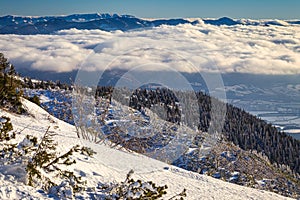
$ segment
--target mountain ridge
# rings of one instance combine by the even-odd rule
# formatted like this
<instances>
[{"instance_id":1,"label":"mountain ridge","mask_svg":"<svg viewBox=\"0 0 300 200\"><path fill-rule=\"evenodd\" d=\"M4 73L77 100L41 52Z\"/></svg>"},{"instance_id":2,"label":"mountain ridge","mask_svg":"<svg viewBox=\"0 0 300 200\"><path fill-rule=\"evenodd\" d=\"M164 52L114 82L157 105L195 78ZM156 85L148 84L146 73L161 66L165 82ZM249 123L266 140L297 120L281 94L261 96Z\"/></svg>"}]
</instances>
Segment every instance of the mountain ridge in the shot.
<instances>
[{"instance_id":1,"label":"mountain ridge","mask_svg":"<svg viewBox=\"0 0 300 200\"><path fill-rule=\"evenodd\" d=\"M75 28L76 29L97 29L107 31L112 31L117 30L126 31L141 28L146 28L157 27L163 25L168 25L175 26L181 24L189 24L196 25L202 22L209 25L220 26L224 25L229 26L241 25L262 26L294 26L300 24L300 20L261 20L239 19L234 19L227 17L222 17L218 19L214 19L200 18L192 20L188 18L153 19L152 20L140 18L130 15L123 14L125 15L102 13L104 14L96 13L91 13L89 14L77 14L54 16L26 16L8 15L0 17L0 34L18 34L22 35L41 34L50 34L60 30Z\"/></svg>"}]
</instances>

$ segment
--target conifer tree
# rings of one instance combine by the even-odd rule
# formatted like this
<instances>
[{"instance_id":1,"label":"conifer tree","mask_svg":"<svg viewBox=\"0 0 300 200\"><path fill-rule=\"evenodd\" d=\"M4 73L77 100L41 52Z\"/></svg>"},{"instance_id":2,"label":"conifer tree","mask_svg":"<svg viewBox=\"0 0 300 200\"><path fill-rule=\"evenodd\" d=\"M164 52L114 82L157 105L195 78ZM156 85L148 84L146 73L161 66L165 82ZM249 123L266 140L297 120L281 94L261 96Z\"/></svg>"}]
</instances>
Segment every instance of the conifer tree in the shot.
<instances>
[{"instance_id":1,"label":"conifer tree","mask_svg":"<svg viewBox=\"0 0 300 200\"><path fill-rule=\"evenodd\" d=\"M16 71L15 72L15 67L11 64L9 63L8 59L4 57L3 53L0 53L0 106L8 109L11 111L18 113L23 113L25 109L22 109L22 105L20 100L21 94L21 92L19 92L20 85L21 85L19 80L15 79Z\"/></svg>"}]
</instances>

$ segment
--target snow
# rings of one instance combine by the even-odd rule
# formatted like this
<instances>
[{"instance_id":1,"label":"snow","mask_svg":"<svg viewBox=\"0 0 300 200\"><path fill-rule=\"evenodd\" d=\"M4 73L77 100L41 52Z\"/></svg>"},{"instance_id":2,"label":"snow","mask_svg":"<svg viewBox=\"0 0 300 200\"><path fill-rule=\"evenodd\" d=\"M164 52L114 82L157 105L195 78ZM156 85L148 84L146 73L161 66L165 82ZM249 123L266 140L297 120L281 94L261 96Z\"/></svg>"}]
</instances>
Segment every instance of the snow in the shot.
<instances>
[{"instance_id":1,"label":"snow","mask_svg":"<svg viewBox=\"0 0 300 200\"><path fill-rule=\"evenodd\" d=\"M203 175L181 169L139 154L113 149L103 144L94 144L77 138L75 127L62 121L58 120L36 105L26 100L22 100L30 115L16 115L0 110L0 116L4 115L11 118L12 123L16 132L22 132L23 135L30 134L40 137L50 125L50 131L58 135L54 139L58 142L57 149L61 152L65 152L74 145L79 144L83 146L88 146L98 153L91 157L80 156L76 157L76 165L68 166L68 170L72 169L79 175L83 176L83 179L87 181L88 186L96 187L99 182L104 183L115 181L123 181L130 170L134 170L133 178L148 181L153 181L158 185L168 185L167 196L164 198L169 198L174 195L180 193L185 187L187 190L187 199L271 199L289 199L273 193L244 187L226 182ZM0 174L0 199L49 199L50 197L36 188L29 187L20 182L16 182L14 177L7 175L5 176ZM78 198L85 199L89 198L88 192L78 194ZM2 174L6 170L1 170Z\"/></svg>"},{"instance_id":2,"label":"snow","mask_svg":"<svg viewBox=\"0 0 300 200\"><path fill-rule=\"evenodd\" d=\"M41 95L39 98L41 103L51 102L50 101L52 100L50 98L44 95Z\"/></svg>"},{"instance_id":3,"label":"snow","mask_svg":"<svg viewBox=\"0 0 300 200\"><path fill-rule=\"evenodd\" d=\"M0 118L0 123L6 123L8 121L6 119L2 118Z\"/></svg>"},{"instance_id":4,"label":"snow","mask_svg":"<svg viewBox=\"0 0 300 200\"><path fill-rule=\"evenodd\" d=\"M15 200L19 199L26 200L48 199L51 199L46 196L46 195L39 191L34 188L27 186L21 183L16 182L9 180L5 180L5 176L0 174L0 199L5 200L13 199Z\"/></svg>"},{"instance_id":5,"label":"snow","mask_svg":"<svg viewBox=\"0 0 300 200\"><path fill-rule=\"evenodd\" d=\"M266 182L265 184L265 180L256 180L256 182L262 186L265 186Z\"/></svg>"}]
</instances>

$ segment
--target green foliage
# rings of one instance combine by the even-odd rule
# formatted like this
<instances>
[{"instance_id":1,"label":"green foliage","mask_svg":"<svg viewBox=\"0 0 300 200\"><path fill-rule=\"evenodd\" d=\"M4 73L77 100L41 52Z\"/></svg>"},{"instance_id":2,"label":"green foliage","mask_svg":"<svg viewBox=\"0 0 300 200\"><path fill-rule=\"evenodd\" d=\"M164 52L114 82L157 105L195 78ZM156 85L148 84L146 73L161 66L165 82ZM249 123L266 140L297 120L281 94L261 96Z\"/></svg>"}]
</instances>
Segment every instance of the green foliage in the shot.
<instances>
[{"instance_id":1,"label":"green foliage","mask_svg":"<svg viewBox=\"0 0 300 200\"><path fill-rule=\"evenodd\" d=\"M36 95L32 96L34 97L29 97L28 100L38 105L39 107L41 105L39 97Z\"/></svg>"},{"instance_id":2,"label":"green foliage","mask_svg":"<svg viewBox=\"0 0 300 200\"><path fill-rule=\"evenodd\" d=\"M24 112L20 98L22 94L23 93L19 92L20 86L20 81L15 78L16 74L16 72L14 66L8 62L7 57L6 59L2 53L0 53L0 107L4 107L16 113L20 114Z\"/></svg>"},{"instance_id":3,"label":"green foliage","mask_svg":"<svg viewBox=\"0 0 300 200\"><path fill-rule=\"evenodd\" d=\"M72 90L72 86L65 83L62 83L58 80L55 82L48 80L47 81L41 80L42 81L36 80L33 82L30 77L24 77L24 82L23 80L22 85L24 88L37 89L57 89L68 90Z\"/></svg>"},{"instance_id":4,"label":"green foliage","mask_svg":"<svg viewBox=\"0 0 300 200\"><path fill-rule=\"evenodd\" d=\"M74 173L66 170L62 170L59 166L66 165L71 165L76 163L76 161L70 157L76 152L88 154L87 151L90 148L83 147L81 148L78 144L65 153L61 155L57 155L56 151L56 147L57 143L54 143L53 137L56 135L49 132L49 126L48 128L39 144L37 149L33 157L28 163L26 168L28 175L28 185L33 186L42 185L42 188L47 191L52 187L58 185L53 182L48 178L42 175L42 174L46 173L47 174L51 173L55 176L63 180L68 182L74 192L78 192L84 189L84 186L86 182L81 180L81 177L77 177Z\"/></svg>"},{"instance_id":5,"label":"green foliage","mask_svg":"<svg viewBox=\"0 0 300 200\"><path fill-rule=\"evenodd\" d=\"M0 118L0 165L19 165L24 166L24 170L27 174L26 180L26 184L35 187L39 187L46 191L50 192L51 188L59 187L63 183L68 185L71 189L73 196L75 192L84 191L86 182L82 180L80 176L76 176L73 172L62 169L62 166L71 165L77 162L70 157L72 157L75 152L87 156L91 156L96 153L91 149L87 147L80 147L79 145L75 145L65 153L60 155L56 151L56 143L53 138L56 135L51 132L49 126L39 143L37 137L27 135L20 143L13 143L15 137L15 133L10 133L13 128L9 118L4 116ZM51 180L51 177L55 177L62 181L62 183L57 183ZM9 141L9 143L4 143L5 141Z\"/></svg>"},{"instance_id":6,"label":"green foliage","mask_svg":"<svg viewBox=\"0 0 300 200\"><path fill-rule=\"evenodd\" d=\"M29 156L30 158L30 153L34 150L37 144L37 138L32 136L28 136L28 134L24 139L24 140L19 143L12 143L16 136L15 132L8 132L12 130L13 130L12 124L10 122L10 118L4 118L7 119L7 120L4 127L6 126L5 130L6 131L2 132L2 136L4 136L4 140L0 140L0 153L1 151L0 160L0 165L8 165L13 164L23 163L24 159L26 163L26 161ZM5 143L3 142L8 142L9 140L9 143Z\"/></svg>"},{"instance_id":7,"label":"green foliage","mask_svg":"<svg viewBox=\"0 0 300 200\"><path fill-rule=\"evenodd\" d=\"M55 157L55 152L53 151L56 148L52 138L54 135L49 132L49 126L48 128L36 150L34 155L30 161L28 162L26 170L27 170L28 176L28 185L33 186L35 186L35 180L37 179L41 179L42 177L41 172L37 169L45 167L44 166L44 164L50 162L52 158L53 160Z\"/></svg>"},{"instance_id":8,"label":"green foliage","mask_svg":"<svg viewBox=\"0 0 300 200\"><path fill-rule=\"evenodd\" d=\"M3 116L1 117L0 118L0 142L5 140L7 141L11 139L11 138L15 138L15 134L13 133L14 134L9 134L9 131L13 130L13 127L10 121L10 118Z\"/></svg>"}]
</instances>

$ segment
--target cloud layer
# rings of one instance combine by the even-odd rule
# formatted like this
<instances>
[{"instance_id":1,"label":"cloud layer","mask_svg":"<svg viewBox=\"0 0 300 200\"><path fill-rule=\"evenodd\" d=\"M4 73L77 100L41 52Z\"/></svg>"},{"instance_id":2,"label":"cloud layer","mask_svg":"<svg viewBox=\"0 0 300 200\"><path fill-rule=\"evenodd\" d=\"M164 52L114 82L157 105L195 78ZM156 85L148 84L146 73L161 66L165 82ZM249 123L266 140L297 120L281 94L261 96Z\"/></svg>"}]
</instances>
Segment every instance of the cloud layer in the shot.
<instances>
[{"instance_id":1,"label":"cloud layer","mask_svg":"<svg viewBox=\"0 0 300 200\"><path fill-rule=\"evenodd\" d=\"M114 68L148 70L160 70L162 65L180 71L187 72L204 71L236 72L262 74L300 74L300 26L245 26L241 25L233 26L216 26L200 23L196 25L189 24L174 26L163 26L151 29L123 32L119 31L113 32L106 32L98 30L78 30L74 29L61 31L53 35L0 35L0 51L4 53L17 68L27 68L44 71L49 70L59 72L67 72L82 67L87 70L91 71L99 69Z\"/></svg>"}]
</instances>

